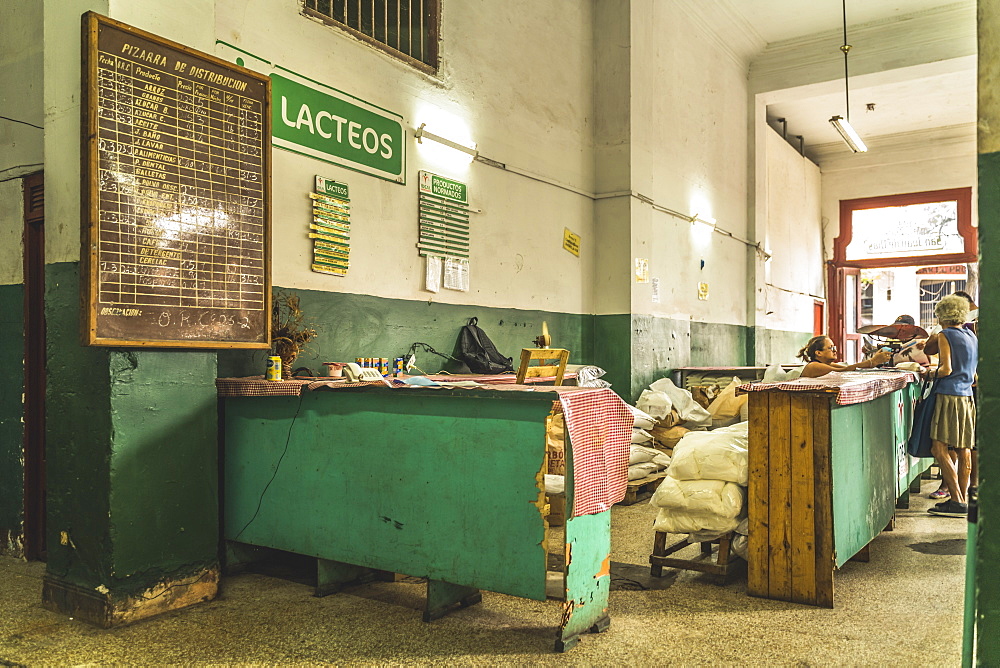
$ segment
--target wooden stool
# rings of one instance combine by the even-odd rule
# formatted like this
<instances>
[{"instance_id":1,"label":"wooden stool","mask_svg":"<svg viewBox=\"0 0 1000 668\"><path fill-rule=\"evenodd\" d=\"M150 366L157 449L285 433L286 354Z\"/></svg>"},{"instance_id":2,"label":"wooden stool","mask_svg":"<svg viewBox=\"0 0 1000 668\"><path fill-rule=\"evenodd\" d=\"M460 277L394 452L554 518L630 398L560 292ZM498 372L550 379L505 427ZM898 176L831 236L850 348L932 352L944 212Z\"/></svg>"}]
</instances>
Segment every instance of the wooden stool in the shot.
<instances>
[{"instance_id":1,"label":"wooden stool","mask_svg":"<svg viewBox=\"0 0 1000 668\"><path fill-rule=\"evenodd\" d=\"M732 563L732 556L730 548L731 533L727 534L716 540L701 542L701 552L698 557L691 559L672 558L667 556L689 547L693 547L697 543L690 543L687 539L683 539L670 546L666 546L667 532L656 531L655 535L653 551L649 559L651 566L651 576L656 577L662 577L664 567L698 571L721 576L724 582ZM718 544L717 558L714 564L711 560L713 544Z\"/></svg>"},{"instance_id":2,"label":"wooden stool","mask_svg":"<svg viewBox=\"0 0 1000 668\"><path fill-rule=\"evenodd\" d=\"M555 376L554 384L558 386L562 385L566 366L568 361L569 351L564 349L544 348L523 348L521 352L521 357L516 379L516 384L523 384L526 377L534 377ZM537 360L541 362L553 360L559 363L555 365L529 366L530 360Z\"/></svg>"}]
</instances>

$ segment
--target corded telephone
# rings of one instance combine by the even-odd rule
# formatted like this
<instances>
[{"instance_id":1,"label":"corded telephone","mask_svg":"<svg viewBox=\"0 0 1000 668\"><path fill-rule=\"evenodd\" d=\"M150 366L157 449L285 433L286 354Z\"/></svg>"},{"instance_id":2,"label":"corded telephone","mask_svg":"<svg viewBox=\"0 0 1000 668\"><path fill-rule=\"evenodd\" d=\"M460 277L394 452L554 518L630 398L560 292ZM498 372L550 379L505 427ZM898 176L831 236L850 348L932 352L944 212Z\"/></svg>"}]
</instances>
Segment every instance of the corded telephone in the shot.
<instances>
[{"instance_id":1,"label":"corded telephone","mask_svg":"<svg viewBox=\"0 0 1000 668\"><path fill-rule=\"evenodd\" d=\"M377 369L373 368L363 368L355 363L348 363L344 368L344 373L348 382L371 381L384 381L384 379Z\"/></svg>"}]
</instances>

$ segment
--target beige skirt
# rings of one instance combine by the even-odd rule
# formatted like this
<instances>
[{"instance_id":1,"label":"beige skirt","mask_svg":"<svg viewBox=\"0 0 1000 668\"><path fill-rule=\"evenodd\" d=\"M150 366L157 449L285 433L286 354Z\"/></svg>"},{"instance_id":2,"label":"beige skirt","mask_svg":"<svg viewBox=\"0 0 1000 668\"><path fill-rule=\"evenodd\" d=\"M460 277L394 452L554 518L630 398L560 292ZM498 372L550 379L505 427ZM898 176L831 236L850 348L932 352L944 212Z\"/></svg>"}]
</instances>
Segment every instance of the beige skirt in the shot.
<instances>
[{"instance_id":1,"label":"beige skirt","mask_svg":"<svg viewBox=\"0 0 1000 668\"><path fill-rule=\"evenodd\" d=\"M939 441L955 448L972 448L975 444L975 431L976 411L974 399L970 396L959 396L939 394L936 398L930 433L931 439Z\"/></svg>"}]
</instances>

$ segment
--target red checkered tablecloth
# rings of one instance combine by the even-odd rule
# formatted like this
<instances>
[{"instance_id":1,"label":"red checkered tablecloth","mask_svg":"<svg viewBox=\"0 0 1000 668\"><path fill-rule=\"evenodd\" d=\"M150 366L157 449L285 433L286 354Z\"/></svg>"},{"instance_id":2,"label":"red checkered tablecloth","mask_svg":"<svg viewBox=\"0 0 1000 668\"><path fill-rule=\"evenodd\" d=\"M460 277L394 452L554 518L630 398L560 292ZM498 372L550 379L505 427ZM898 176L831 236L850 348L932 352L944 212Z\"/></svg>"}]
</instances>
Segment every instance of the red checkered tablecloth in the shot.
<instances>
[{"instance_id":1,"label":"red checkered tablecloth","mask_svg":"<svg viewBox=\"0 0 1000 668\"><path fill-rule=\"evenodd\" d=\"M737 388L738 394L775 389L799 392L823 392L836 393L836 402L841 405L851 405L865 402L903 388L909 383L918 381L917 374L904 370L885 369L887 370L832 372L817 378L801 378L794 380L775 383L746 383Z\"/></svg>"},{"instance_id":2,"label":"red checkered tablecloth","mask_svg":"<svg viewBox=\"0 0 1000 668\"><path fill-rule=\"evenodd\" d=\"M573 517L603 512L624 498L626 491L629 448L634 417L623 400L609 388L596 388L511 385L505 383L484 388L492 390L556 393L565 417L573 459L573 488L574 492ZM216 382L219 397L298 396L303 390L336 389L369 385L386 385L382 382L346 383L341 381L315 380L266 381L261 377L244 378L218 378ZM391 389L410 389L415 387L393 382Z\"/></svg>"},{"instance_id":3,"label":"red checkered tablecloth","mask_svg":"<svg viewBox=\"0 0 1000 668\"><path fill-rule=\"evenodd\" d=\"M572 391L553 388L559 390L559 398L566 420L573 460L573 517L604 512L625 497L627 485L627 470L634 417L623 400L609 388L582 388Z\"/></svg>"},{"instance_id":4,"label":"red checkered tablecloth","mask_svg":"<svg viewBox=\"0 0 1000 668\"><path fill-rule=\"evenodd\" d=\"M303 380L269 381L262 376L255 376L251 377L227 378L216 378L217 397L252 397L275 396L298 396L301 392L301 388L310 381Z\"/></svg>"}]
</instances>

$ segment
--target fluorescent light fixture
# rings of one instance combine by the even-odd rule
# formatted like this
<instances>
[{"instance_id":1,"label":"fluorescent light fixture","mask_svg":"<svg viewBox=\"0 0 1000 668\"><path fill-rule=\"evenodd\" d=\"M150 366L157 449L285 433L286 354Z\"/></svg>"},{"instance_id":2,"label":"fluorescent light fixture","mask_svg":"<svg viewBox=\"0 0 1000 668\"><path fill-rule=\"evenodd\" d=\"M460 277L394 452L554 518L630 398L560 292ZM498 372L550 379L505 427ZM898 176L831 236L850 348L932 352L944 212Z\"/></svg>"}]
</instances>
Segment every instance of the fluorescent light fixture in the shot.
<instances>
[{"instance_id":1,"label":"fluorescent light fixture","mask_svg":"<svg viewBox=\"0 0 1000 668\"><path fill-rule=\"evenodd\" d=\"M475 145L471 147L461 144L432 133L425 129L427 123L422 123L415 131L415 136L419 144L423 143L421 139L426 138L438 143L469 155L475 159L478 155L478 151Z\"/></svg>"},{"instance_id":2,"label":"fluorescent light fixture","mask_svg":"<svg viewBox=\"0 0 1000 668\"><path fill-rule=\"evenodd\" d=\"M837 130L854 153L867 152L867 146L855 130L847 120L837 114L831 118L830 122Z\"/></svg>"}]
</instances>

